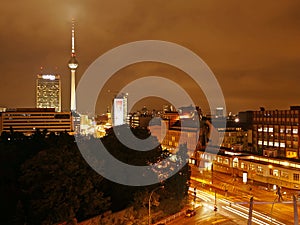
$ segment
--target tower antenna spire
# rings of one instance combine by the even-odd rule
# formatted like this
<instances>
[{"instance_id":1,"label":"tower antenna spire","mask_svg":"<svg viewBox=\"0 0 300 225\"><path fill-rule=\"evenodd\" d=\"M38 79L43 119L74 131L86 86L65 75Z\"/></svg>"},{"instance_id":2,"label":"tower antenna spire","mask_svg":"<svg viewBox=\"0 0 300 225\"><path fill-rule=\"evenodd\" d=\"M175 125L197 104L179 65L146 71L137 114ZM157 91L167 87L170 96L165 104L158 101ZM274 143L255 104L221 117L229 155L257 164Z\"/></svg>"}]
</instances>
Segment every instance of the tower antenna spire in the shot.
<instances>
[{"instance_id":1,"label":"tower antenna spire","mask_svg":"<svg viewBox=\"0 0 300 225\"><path fill-rule=\"evenodd\" d=\"M71 49L72 56L75 55L75 20L73 17L72 22L72 51Z\"/></svg>"}]
</instances>

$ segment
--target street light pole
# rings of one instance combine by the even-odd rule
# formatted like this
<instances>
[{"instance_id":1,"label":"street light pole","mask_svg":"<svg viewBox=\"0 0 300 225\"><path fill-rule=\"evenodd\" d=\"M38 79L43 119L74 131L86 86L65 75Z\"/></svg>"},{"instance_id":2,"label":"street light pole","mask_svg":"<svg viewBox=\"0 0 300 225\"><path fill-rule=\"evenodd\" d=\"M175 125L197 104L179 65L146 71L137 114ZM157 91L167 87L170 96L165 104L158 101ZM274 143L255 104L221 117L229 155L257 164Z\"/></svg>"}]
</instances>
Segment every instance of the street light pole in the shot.
<instances>
[{"instance_id":1,"label":"street light pole","mask_svg":"<svg viewBox=\"0 0 300 225\"><path fill-rule=\"evenodd\" d=\"M162 188L163 190L164 186L160 186L158 187L157 187L153 190L151 192L149 197L148 206L148 225L149 225L153 224L151 222L151 198L153 193L157 190L161 188Z\"/></svg>"},{"instance_id":2,"label":"street light pole","mask_svg":"<svg viewBox=\"0 0 300 225\"><path fill-rule=\"evenodd\" d=\"M213 184L213 164L212 162L211 169L211 184Z\"/></svg>"}]
</instances>

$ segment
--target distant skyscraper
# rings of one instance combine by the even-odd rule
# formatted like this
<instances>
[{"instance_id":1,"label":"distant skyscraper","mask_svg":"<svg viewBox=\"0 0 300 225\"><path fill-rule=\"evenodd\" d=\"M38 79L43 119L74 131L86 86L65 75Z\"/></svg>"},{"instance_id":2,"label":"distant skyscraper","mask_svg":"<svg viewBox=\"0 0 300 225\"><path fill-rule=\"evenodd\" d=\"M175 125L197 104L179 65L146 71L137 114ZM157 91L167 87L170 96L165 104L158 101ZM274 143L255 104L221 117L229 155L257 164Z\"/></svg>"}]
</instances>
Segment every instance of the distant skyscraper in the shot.
<instances>
[{"instance_id":1,"label":"distant skyscraper","mask_svg":"<svg viewBox=\"0 0 300 225\"><path fill-rule=\"evenodd\" d=\"M72 24L72 30L71 47L72 45L71 54L71 58L68 63L68 67L70 68L71 72L71 105L70 107L71 111L75 112L76 110L76 94L75 87L76 87L75 80L75 73L78 66L78 62L75 57L75 22L73 19Z\"/></svg>"},{"instance_id":2,"label":"distant skyscraper","mask_svg":"<svg viewBox=\"0 0 300 225\"><path fill-rule=\"evenodd\" d=\"M114 98L113 103L113 126L116 126L124 124L127 122L128 111L127 96L128 98L127 94L122 94Z\"/></svg>"},{"instance_id":3,"label":"distant skyscraper","mask_svg":"<svg viewBox=\"0 0 300 225\"><path fill-rule=\"evenodd\" d=\"M53 75L39 74L37 75L36 84L36 107L39 108L55 108L55 111L60 112L61 110L61 84L60 75Z\"/></svg>"},{"instance_id":4,"label":"distant skyscraper","mask_svg":"<svg viewBox=\"0 0 300 225\"><path fill-rule=\"evenodd\" d=\"M218 118L223 118L225 116L224 113L224 108L222 107L217 107L216 109L216 113L215 117Z\"/></svg>"}]
</instances>

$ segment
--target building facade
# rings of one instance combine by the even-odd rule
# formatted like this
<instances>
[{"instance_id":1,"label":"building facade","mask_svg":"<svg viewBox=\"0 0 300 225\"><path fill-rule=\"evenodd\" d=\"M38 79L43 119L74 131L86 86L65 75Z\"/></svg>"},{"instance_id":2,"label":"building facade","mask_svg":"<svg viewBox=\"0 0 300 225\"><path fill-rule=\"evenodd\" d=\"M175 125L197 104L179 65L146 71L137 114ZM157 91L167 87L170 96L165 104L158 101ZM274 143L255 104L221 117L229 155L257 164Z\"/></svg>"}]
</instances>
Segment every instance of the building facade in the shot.
<instances>
[{"instance_id":1,"label":"building facade","mask_svg":"<svg viewBox=\"0 0 300 225\"><path fill-rule=\"evenodd\" d=\"M221 146L222 147L226 149L231 149L237 151L243 151L247 150L248 146L248 131L242 130L242 128L238 127L227 127L224 133L223 140Z\"/></svg>"},{"instance_id":2,"label":"building facade","mask_svg":"<svg viewBox=\"0 0 300 225\"><path fill-rule=\"evenodd\" d=\"M300 111L300 107L291 106L289 110L264 110L263 108L259 111L253 111L253 133L252 137L253 141L253 151L261 153L266 156L273 157L278 157L295 158L299 159L299 129Z\"/></svg>"},{"instance_id":3,"label":"building facade","mask_svg":"<svg viewBox=\"0 0 300 225\"><path fill-rule=\"evenodd\" d=\"M114 98L113 103L113 126L115 126L122 125L127 123L128 111L128 98L127 94L121 94Z\"/></svg>"},{"instance_id":4,"label":"building facade","mask_svg":"<svg viewBox=\"0 0 300 225\"><path fill-rule=\"evenodd\" d=\"M39 108L55 108L55 111L60 112L61 110L61 84L60 75L37 74L36 85L36 107Z\"/></svg>"},{"instance_id":5,"label":"building facade","mask_svg":"<svg viewBox=\"0 0 300 225\"><path fill-rule=\"evenodd\" d=\"M15 109L8 109L4 112L0 112L0 133L4 132L2 131L9 132L12 130L15 132L20 132L29 135L33 133L38 129L41 131L46 129L49 132L63 132L65 131L70 132L73 130L72 123L72 117L71 112L55 112L55 109L51 108L46 109L28 108L17 108Z\"/></svg>"}]
</instances>

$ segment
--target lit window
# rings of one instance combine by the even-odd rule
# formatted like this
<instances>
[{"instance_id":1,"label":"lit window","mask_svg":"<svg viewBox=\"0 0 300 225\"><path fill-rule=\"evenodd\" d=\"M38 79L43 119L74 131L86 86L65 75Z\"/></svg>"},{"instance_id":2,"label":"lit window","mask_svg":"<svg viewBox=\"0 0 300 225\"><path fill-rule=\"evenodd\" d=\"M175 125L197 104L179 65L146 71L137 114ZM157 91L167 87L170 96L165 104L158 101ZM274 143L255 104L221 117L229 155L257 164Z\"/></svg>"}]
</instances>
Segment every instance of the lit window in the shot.
<instances>
[{"instance_id":1,"label":"lit window","mask_svg":"<svg viewBox=\"0 0 300 225\"><path fill-rule=\"evenodd\" d=\"M293 134L298 134L298 129L293 129Z\"/></svg>"},{"instance_id":2,"label":"lit window","mask_svg":"<svg viewBox=\"0 0 300 225\"><path fill-rule=\"evenodd\" d=\"M285 143L280 143L280 147L284 148L285 147Z\"/></svg>"},{"instance_id":3,"label":"lit window","mask_svg":"<svg viewBox=\"0 0 300 225\"><path fill-rule=\"evenodd\" d=\"M257 173L262 174L263 174L263 170L262 166L258 166L257 169Z\"/></svg>"},{"instance_id":4,"label":"lit window","mask_svg":"<svg viewBox=\"0 0 300 225\"><path fill-rule=\"evenodd\" d=\"M262 141L260 139L258 142L258 145L262 145Z\"/></svg>"}]
</instances>

